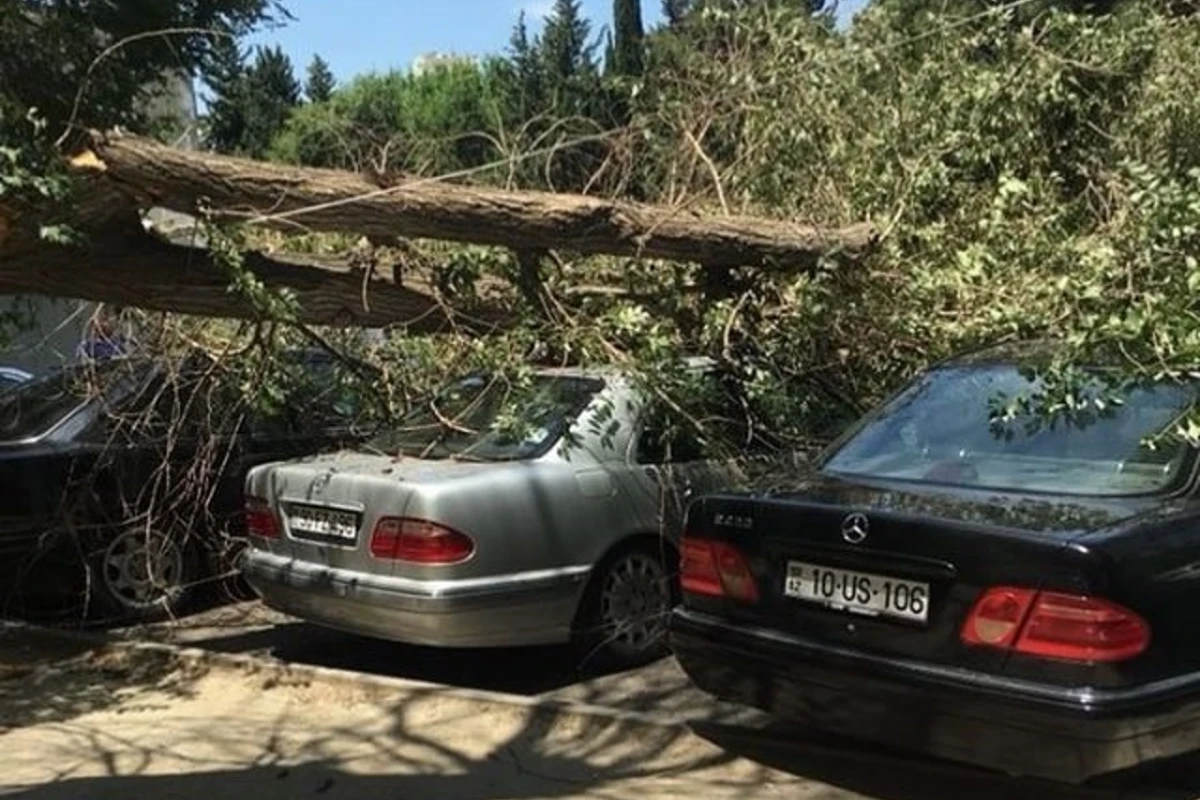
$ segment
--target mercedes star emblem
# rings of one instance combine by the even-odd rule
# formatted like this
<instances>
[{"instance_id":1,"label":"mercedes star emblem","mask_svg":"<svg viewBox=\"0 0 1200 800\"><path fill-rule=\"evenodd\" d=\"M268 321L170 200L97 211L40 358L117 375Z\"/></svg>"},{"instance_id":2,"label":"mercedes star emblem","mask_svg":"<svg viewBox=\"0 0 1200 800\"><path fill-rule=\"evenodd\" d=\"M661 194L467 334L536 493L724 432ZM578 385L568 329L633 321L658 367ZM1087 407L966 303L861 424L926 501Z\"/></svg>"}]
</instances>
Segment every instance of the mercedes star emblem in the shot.
<instances>
[{"instance_id":1,"label":"mercedes star emblem","mask_svg":"<svg viewBox=\"0 0 1200 800\"><path fill-rule=\"evenodd\" d=\"M843 539L850 544L859 544L866 540L869 532L869 522L866 516L861 513L852 513L845 518L841 525L841 534Z\"/></svg>"}]
</instances>

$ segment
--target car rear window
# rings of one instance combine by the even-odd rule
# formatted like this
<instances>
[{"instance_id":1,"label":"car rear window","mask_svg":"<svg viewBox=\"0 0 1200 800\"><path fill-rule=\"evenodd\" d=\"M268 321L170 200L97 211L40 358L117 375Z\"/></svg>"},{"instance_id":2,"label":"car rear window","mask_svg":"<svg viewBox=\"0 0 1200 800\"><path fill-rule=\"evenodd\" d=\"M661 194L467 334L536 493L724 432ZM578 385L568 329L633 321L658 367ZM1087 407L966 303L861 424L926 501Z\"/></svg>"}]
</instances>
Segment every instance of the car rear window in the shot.
<instances>
[{"instance_id":1,"label":"car rear window","mask_svg":"<svg viewBox=\"0 0 1200 800\"><path fill-rule=\"evenodd\" d=\"M114 360L86 367L62 369L25 382L0 394L0 441L18 441L37 437L49 431L77 410L91 398L104 391L116 369Z\"/></svg>"},{"instance_id":2,"label":"car rear window","mask_svg":"<svg viewBox=\"0 0 1200 800\"><path fill-rule=\"evenodd\" d=\"M1120 389L1116 401L1083 415L1046 417L1033 412L1002 421L992 412L998 399L1031 395L1039 389L1037 383L1014 365L981 365L933 370L920 378L872 417L825 461L824 470L841 474L982 488L1104 496L1156 493L1175 483L1189 450L1177 437L1166 436L1195 400L1196 387L1171 383L1147 384Z\"/></svg>"},{"instance_id":3,"label":"car rear window","mask_svg":"<svg viewBox=\"0 0 1200 800\"><path fill-rule=\"evenodd\" d=\"M600 379L573 376L541 375L520 386L493 376L475 375L454 382L443 389L430 401L418 407L371 441L369 447L380 452L430 458L461 458L488 461L520 460L538 457L556 443L604 385Z\"/></svg>"}]
</instances>

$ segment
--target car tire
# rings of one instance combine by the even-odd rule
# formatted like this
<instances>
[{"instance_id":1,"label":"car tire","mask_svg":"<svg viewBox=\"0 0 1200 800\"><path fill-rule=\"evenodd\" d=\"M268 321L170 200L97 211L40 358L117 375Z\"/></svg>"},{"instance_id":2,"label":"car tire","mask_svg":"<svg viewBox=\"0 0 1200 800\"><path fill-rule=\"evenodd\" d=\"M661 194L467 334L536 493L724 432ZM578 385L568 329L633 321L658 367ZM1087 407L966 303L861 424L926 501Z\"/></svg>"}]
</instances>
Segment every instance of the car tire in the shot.
<instances>
[{"instance_id":1,"label":"car tire","mask_svg":"<svg viewBox=\"0 0 1200 800\"><path fill-rule=\"evenodd\" d=\"M113 536L108 537L93 550L88 559L88 595L93 615L108 621L143 621L178 615L186 610L195 594L200 561L194 544L174 531L163 532L135 525L119 529Z\"/></svg>"},{"instance_id":2,"label":"car tire","mask_svg":"<svg viewBox=\"0 0 1200 800\"><path fill-rule=\"evenodd\" d=\"M667 633L667 618L678 597L676 566L671 549L666 546L640 542L614 551L594 569L576 618L576 642L580 649L584 668L624 669L644 665L668 654Z\"/></svg>"}]
</instances>

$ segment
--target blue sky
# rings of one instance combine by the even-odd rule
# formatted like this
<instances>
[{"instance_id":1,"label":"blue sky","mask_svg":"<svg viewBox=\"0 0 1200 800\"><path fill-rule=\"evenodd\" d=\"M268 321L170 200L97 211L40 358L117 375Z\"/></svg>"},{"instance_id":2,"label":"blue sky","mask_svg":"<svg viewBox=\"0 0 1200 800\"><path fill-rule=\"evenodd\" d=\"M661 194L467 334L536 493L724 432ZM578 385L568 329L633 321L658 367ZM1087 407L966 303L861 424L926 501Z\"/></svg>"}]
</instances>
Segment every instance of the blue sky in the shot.
<instances>
[{"instance_id":1,"label":"blue sky","mask_svg":"<svg viewBox=\"0 0 1200 800\"><path fill-rule=\"evenodd\" d=\"M503 51L519 13L524 9L532 24L548 11L554 0L284 0L296 20L283 27L262 31L250 38L249 44L279 44L290 56L300 77L315 52L329 62L339 81L366 71L385 71L392 68L407 69L418 55L433 51L475 55ZM596 32L610 22L612 0L583 0L582 5ZM661 20L661 0L642 0L647 27ZM840 17L860 6L864 0L843 0Z\"/></svg>"}]
</instances>

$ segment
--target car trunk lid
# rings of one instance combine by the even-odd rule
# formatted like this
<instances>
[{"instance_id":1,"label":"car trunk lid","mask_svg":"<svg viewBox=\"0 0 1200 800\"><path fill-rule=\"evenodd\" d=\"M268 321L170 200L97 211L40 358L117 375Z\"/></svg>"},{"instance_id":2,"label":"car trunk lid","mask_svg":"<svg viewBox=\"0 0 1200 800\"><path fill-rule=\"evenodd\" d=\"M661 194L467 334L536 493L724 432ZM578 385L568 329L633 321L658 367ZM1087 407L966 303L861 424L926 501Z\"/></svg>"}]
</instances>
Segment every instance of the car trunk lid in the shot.
<instances>
[{"instance_id":1,"label":"car trunk lid","mask_svg":"<svg viewBox=\"0 0 1200 800\"><path fill-rule=\"evenodd\" d=\"M254 493L268 500L280 521L281 537L264 543L269 551L312 564L382 574L396 574L403 569L396 562L371 555L371 534L380 518L407 516L414 497L426 487L497 466L478 462L400 458L366 453L346 452L269 466L258 480Z\"/></svg>"},{"instance_id":2,"label":"car trunk lid","mask_svg":"<svg viewBox=\"0 0 1200 800\"><path fill-rule=\"evenodd\" d=\"M1089 583L1093 565L1068 546L1078 535L1137 513L1137 504L1054 500L984 491L955 491L907 485L870 484L828 476L816 476L798 485L752 497L712 497L693 508L689 530L699 536L711 535L731 541L743 550L760 585L759 603L722 609L750 622L825 642L927 661L1001 669L1004 653L984 650L965 652L958 633L971 607L983 590L998 583L1038 587L1048 580L1058 586Z\"/></svg>"}]
</instances>

